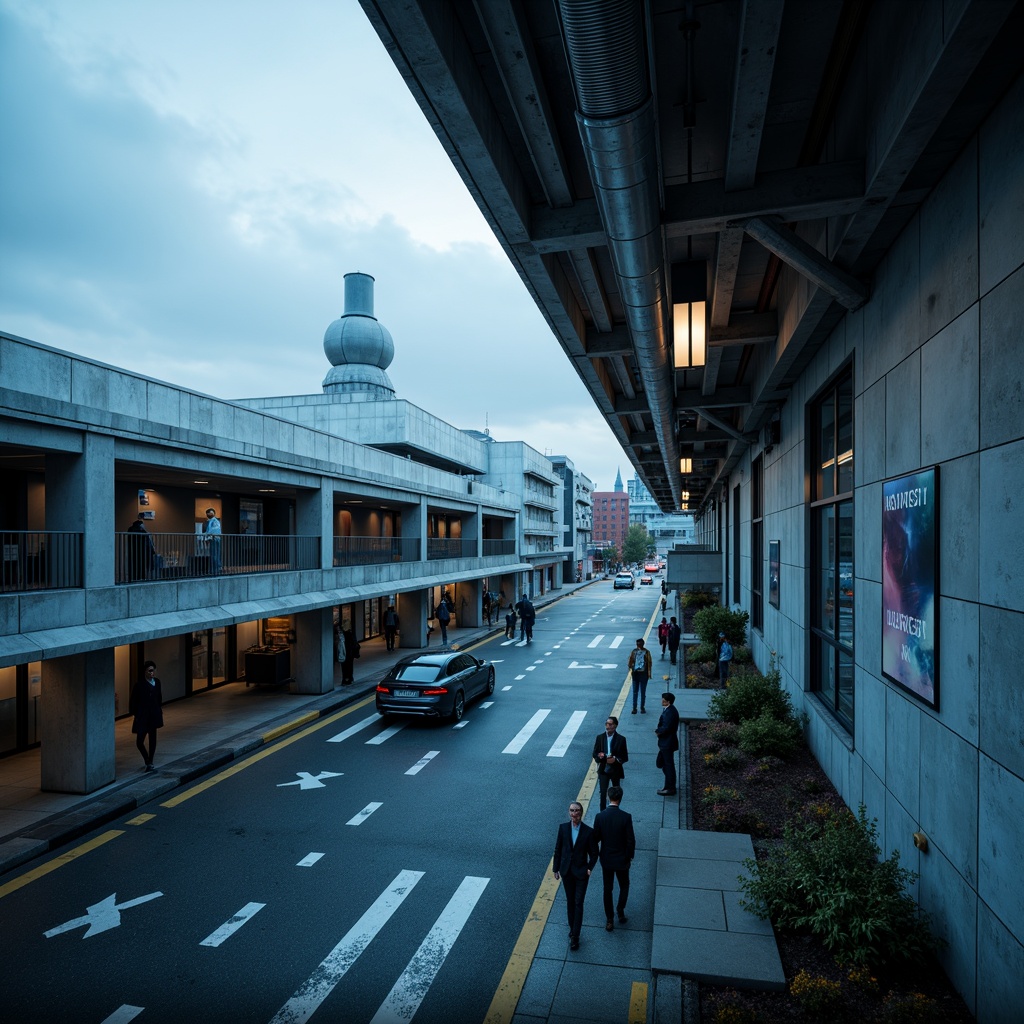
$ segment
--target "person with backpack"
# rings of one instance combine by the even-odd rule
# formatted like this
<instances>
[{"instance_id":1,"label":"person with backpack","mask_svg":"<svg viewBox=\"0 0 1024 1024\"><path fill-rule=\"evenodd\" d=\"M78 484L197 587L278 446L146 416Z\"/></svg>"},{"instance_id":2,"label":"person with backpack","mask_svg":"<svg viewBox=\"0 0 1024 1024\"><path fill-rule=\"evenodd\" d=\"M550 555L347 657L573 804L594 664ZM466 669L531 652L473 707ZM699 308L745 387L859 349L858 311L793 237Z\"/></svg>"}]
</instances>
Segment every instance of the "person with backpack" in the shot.
<instances>
[{"instance_id":1,"label":"person with backpack","mask_svg":"<svg viewBox=\"0 0 1024 1024\"><path fill-rule=\"evenodd\" d=\"M521 639L525 638L527 644L532 643L533 633L533 627L536 617L535 609L524 591L520 602L515 606L521 622Z\"/></svg>"},{"instance_id":2,"label":"person with backpack","mask_svg":"<svg viewBox=\"0 0 1024 1024\"><path fill-rule=\"evenodd\" d=\"M725 636L724 632L720 632L719 637L719 647L718 658L719 674L721 685L725 688L729 676L730 664L733 657L733 649Z\"/></svg>"},{"instance_id":3,"label":"person with backpack","mask_svg":"<svg viewBox=\"0 0 1024 1024\"><path fill-rule=\"evenodd\" d=\"M447 629L451 618L451 612L447 593L445 591L442 596L435 609L434 615L440 628L441 634L441 641L444 646L448 645Z\"/></svg>"},{"instance_id":4,"label":"person with backpack","mask_svg":"<svg viewBox=\"0 0 1024 1024\"><path fill-rule=\"evenodd\" d=\"M657 634L661 649L661 659L664 659L669 632L669 625L664 615L658 627Z\"/></svg>"}]
</instances>

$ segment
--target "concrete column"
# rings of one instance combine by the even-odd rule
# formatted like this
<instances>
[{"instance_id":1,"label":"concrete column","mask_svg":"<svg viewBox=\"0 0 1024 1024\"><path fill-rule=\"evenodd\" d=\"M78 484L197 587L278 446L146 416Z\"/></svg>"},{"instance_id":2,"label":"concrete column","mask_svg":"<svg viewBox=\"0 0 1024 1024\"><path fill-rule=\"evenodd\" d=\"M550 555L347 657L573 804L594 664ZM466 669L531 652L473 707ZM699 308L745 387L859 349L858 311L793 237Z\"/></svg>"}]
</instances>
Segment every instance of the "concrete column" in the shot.
<instances>
[{"instance_id":1,"label":"concrete column","mask_svg":"<svg viewBox=\"0 0 1024 1024\"><path fill-rule=\"evenodd\" d=\"M482 558L482 514L479 504L472 513L463 513L461 518L462 530L462 538L464 542L475 542L466 557Z\"/></svg>"},{"instance_id":2,"label":"concrete column","mask_svg":"<svg viewBox=\"0 0 1024 1024\"><path fill-rule=\"evenodd\" d=\"M400 618L399 648L421 649L427 645L427 622L429 602L429 590L414 590L400 593L396 607Z\"/></svg>"},{"instance_id":3,"label":"concrete column","mask_svg":"<svg viewBox=\"0 0 1024 1024\"><path fill-rule=\"evenodd\" d=\"M333 566L333 484L322 479L319 489L308 491L300 491L296 498L296 533L301 536L320 536L320 567L326 569Z\"/></svg>"},{"instance_id":4,"label":"concrete column","mask_svg":"<svg viewBox=\"0 0 1024 1024\"><path fill-rule=\"evenodd\" d=\"M87 794L115 780L114 680L114 649L109 649L47 660L42 663L41 694L43 704L40 770L41 789L45 791Z\"/></svg>"},{"instance_id":5,"label":"concrete column","mask_svg":"<svg viewBox=\"0 0 1024 1024\"><path fill-rule=\"evenodd\" d=\"M334 684L333 608L328 607L295 614L296 641L291 653L292 662L291 673L295 681L292 685L295 692L306 694L319 694L332 692Z\"/></svg>"},{"instance_id":6,"label":"concrete column","mask_svg":"<svg viewBox=\"0 0 1024 1024\"><path fill-rule=\"evenodd\" d=\"M459 616L458 623L459 627L478 627L483 623L482 612L482 595L483 589L480 580L469 580L460 582L459 587L460 596L457 611Z\"/></svg>"},{"instance_id":7,"label":"concrete column","mask_svg":"<svg viewBox=\"0 0 1024 1024\"><path fill-rule=\"evenodd\" d=\"M45 464L46 529L52 531L84 532L83 545L83 581L86 588L113 586L115 581L114 507L115 501L114 474L114 438L89 433L85 435L82 454L47 454Z\"/></svg>"},{"instance_id":8,"label":"concrete column","mask_svg":"<svg viewBox=\"0 0 1024 1024\"><path fill-rule=\"evenodd\" d=\"M420 561L426 562L427 556L428 508L426 495L420 499L418 511L418 522L410 523L409 536L418 536L420 547Z\"/></svg>"}]
</instances>

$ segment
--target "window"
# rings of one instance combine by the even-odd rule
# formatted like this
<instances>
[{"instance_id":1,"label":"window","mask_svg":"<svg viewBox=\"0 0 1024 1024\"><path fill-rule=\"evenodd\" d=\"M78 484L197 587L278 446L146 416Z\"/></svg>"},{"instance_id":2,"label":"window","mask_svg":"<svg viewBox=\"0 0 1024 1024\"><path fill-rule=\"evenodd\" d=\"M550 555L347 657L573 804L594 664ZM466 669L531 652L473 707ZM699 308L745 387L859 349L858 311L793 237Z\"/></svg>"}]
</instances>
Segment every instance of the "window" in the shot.
<instances>
[{"instance_id":1,"label":"window","mask_svg":"<svg viewBox=\"0 0 1024 1024\"><path fill-rule=\"evenodd\" d=\"M740 488L738 484L733 490L733 603L739 605L741 595L741 556L740 533L741 516L740 503Z\"/></svg>"},{"instance_id":2,"label":"window","mask_svg":"<svg viewBox=\"0 0 1024 1024\"><path fill-rule=\"evenodd\" d=\"M759 631L763 631L763 585L764 575L763 552L763 457L759 456L752 464L751 483L751 626Z\"/></svg>"},{"instance_id":3,"label":"window","mask_svg":"<svg viewBox=\"0 0 1024 1024\"><path fill-rule=\"evenodd\" d=\"M854 645L853 486L853 384L849 368L810 405L809 418L812 463L810 505L811 687L846 729L852 732L854 719L853 650Z\"/></svg>"}]
</instances>

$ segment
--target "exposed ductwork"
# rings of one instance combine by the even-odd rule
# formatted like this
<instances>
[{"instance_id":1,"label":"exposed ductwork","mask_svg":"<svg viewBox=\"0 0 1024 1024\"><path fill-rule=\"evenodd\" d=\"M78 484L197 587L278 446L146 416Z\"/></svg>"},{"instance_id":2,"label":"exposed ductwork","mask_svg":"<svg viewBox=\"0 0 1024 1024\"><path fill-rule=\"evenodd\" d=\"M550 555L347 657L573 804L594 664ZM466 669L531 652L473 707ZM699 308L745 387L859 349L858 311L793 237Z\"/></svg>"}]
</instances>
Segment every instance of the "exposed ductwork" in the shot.
<instances>
[{"instance_id":1,"label":"exposed ductwork","mask_svg":"<svg viewBox=\"0 0 1024 1024\"><path fill-rule=\"evenodd\" d=\"M667 499L678 509L682 490L674 417L672 372L667 335L666 287L659 197L655 115L649 79L642 5L636 0L559 0L566 49L572 69L578 105L577 121L637 361L671 493L656 496L663 508Z\"/></svg>"}]
</instances>

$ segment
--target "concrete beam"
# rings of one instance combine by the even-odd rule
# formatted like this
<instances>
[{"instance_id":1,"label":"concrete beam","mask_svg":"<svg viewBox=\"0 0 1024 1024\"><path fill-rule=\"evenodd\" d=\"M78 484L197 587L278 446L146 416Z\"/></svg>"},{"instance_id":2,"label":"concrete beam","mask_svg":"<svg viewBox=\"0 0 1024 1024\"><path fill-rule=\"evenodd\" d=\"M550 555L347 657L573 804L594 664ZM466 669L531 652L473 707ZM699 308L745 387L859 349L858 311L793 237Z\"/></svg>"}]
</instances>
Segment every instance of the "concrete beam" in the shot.
<instances>
[{"instance_id":1,"label":"concrete beam","mask_svg":"<svg viewBox=\"0 0 1024 1024\"><path fill-rule=\"evenodd\" d=\"M734 315L727 325L718 327L712 326L708 343L710 348L722 348L736 345L759 344L777 340L778 334L777 314L772 312L761 314L752 313Z\"/></svg>"},{"instance_id":2,"label":"concrete beam","mask_svg":"<svg viewBox=\"0 0 1024 1024\"><path fill-rule=\"evenodd\" d=\"M749 404L751 399L751 390L749 386L744 385L735 387L719 389L713 396L706 396L700 391L696 389L688 389L677 392L676 403L676 409L703 410L709 408L720 408L740 406Z\"/></svg>"}]
</instances>

